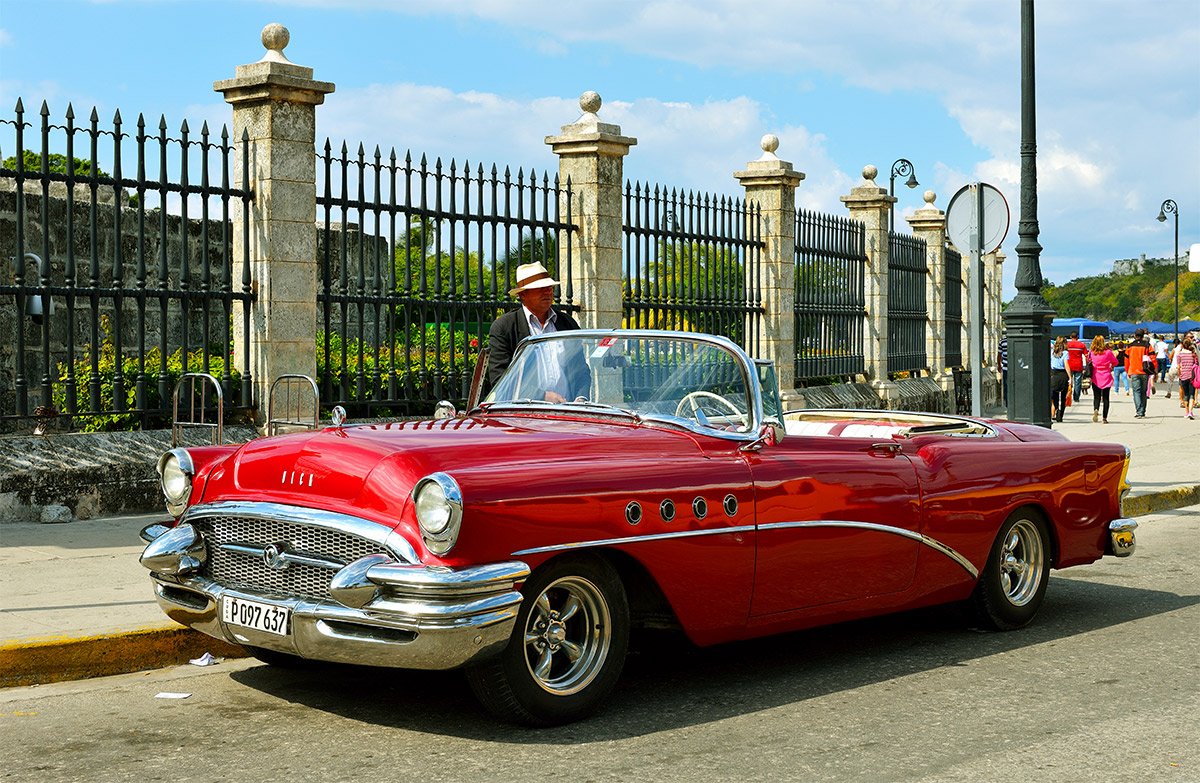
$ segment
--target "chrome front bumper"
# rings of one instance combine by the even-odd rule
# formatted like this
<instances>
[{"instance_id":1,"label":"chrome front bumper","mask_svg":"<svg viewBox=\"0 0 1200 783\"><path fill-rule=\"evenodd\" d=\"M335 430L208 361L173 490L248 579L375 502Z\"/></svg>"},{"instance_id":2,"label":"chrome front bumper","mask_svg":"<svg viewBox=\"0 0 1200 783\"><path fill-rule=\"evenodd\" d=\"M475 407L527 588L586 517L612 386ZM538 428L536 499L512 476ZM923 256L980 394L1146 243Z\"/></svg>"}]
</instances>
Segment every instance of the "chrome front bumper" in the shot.
<instances>
[{"instance_id":1,"label":"chrome front bumper","mask_svg":"<svg viewBox=\"0 0 1200 783\"><path fill-rule=\"evenodd\" d=\"M158 602L166 614L177 622L231 643L269 649L310 659L412 669L453 669L500 652L511 636L522 597L516 586L529 575L527 564L516 561L459 569L398 563L378 554L350 563L335 574L330 590L335 599L316 600L227 587L195 573L204 556L202 549L184 530L165 537L165 532L189 527L183 524L177 528L146 529L142 537L152 539L141 559L150 570ZM290 610L288 634L279 635L225 622L220 614L221 601L234 597Z\"/></svg>"},{"instance_id":2,"label":"chrome front bumper","mask_svg":"<svg viewBox=\"0 0 1200 783\"><path fill-rule=\"evenodd\" d=\"M1109 551L1105 553L1121 557L1132 555L1136 549L1136 538L1134 532L1138 526L1137 522L1130 518L1118 518L1109 523Z\"/></svg>"}]
</instances>

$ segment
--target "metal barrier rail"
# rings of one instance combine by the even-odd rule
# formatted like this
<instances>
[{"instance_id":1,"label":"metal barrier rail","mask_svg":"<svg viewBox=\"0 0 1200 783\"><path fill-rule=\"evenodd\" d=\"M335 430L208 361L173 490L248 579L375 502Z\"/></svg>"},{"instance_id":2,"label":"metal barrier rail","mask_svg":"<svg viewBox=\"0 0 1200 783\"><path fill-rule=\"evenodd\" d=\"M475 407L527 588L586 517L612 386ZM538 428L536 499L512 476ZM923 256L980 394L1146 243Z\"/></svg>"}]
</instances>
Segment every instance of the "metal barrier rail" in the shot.
<instances>
[{"instance_id":1,"label":"metal barrier rail","mask_svg":"<svg viewBox=\"0 0 1200 783\"><path fill-rule=\"evenodd\" d=\"M35 150L27 149L26 130L32 128L19 99L12 119L0 119L0 129L13 134L3 148L17 150L13 167L0 167L0 177L14 181L15 189L0 196L13 202L16 258L40 257L36 274L28 276L25 263L16 264L11 284L0 284L0 300L13 302L12 387L0 391L0 419L12 420L41 415L84 417L129 415L144 424L150 416L167 417L176 350L183 369L217 370L226 386L236 385L229 354L235 310L240 306L243 329L249 329L249 303L255 298L248 264L244 264L240 281L233 276L232 219L239 201L245 228L252 192L230 185L234 148L224 127L215 142L205 123L197 140L183 122L177 138L169 135L165 118L160 119L157 135L148 135L144 117L139 115L133 135L126 131L119 111L103 130L94 108L86 126L76 126L73 108L67 108L64 124L52 124L47 104L42 103ZM254 406L248 374L241 379L241 409ZM24 319L30 302L41 302L42 317L30 323ZM136 176L126 176L125 163L132 152ZM86 157L77 159L77 136L86 144ZM101 145L112 174L100 170ZM248 181L248 156L243 156L243 181ZM249 367L247 345L242 367Z\"/></svg>"},{"instance_id":2,"label":"metal barrier rail","mask_svg":"<svg viewBox=\"0 0 1200 783\"><path fill-rule=\"evenodd\" d=\"M648 184L626 183L623 231L624 243L624 324L631 328L683 329L726 336L754 356L757 352L758 326L763 314L762 304L761 223L758 207L729 197L678 191Z\"/></svg>"},{"instance_id":3,"label":"metal barrier rail","mask_svg":"<svg viewBox=\"0 0 1200 783\"><path fill-rule=\"evenodd\" d=\"M571 186L545 174L485 171L483 166L414 162L410 155L399 161L394 149L385 161L378 148L369 159L361 145L353 158L344 143L339 156L328 141L318 159L325 185L318 195L320 279L319 293L318 382L323 404L341 403L358 415L392 415L428 412L438 400L466 401L475 357L483 347L492 320L518 303L508 293L519 263L541 262L563 285L557 307L571 314L578 311L571 285L572 243Z\"/></svg>"},{"instance_id":4,"label":"metal barrier rail","mask_svg":"<svg viewBox=\"0 0 1200 783\"><path fill-rule=\"evenodd\" d=\"M843 217L797 209L795 232L795 376L798 381L851 376L865 372L865 331L866 327L865 272L867 260L865 248L865 227L861 222Z\"/></svg>"}]
</instances>

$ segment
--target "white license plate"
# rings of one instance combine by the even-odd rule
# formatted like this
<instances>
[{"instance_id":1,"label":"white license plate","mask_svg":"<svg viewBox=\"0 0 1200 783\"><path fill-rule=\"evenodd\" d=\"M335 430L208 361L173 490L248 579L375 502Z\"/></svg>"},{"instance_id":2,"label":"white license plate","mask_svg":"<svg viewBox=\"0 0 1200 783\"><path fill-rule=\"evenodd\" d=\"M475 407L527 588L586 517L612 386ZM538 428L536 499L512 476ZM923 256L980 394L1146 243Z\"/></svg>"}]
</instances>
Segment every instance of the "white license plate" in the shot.
<instances>
[{"instance_id":1,"label":"white license plate","mask_svg":"<svg viewBox=\"0 0 1200 783\"><path fill-rule=\"evenodd\" d=\"M288 608L226 596L222 602L222 619L227 623L250 628L275 635L286 636L289 630L290 620L290 612Z\"/></svg>"}]
</instances>

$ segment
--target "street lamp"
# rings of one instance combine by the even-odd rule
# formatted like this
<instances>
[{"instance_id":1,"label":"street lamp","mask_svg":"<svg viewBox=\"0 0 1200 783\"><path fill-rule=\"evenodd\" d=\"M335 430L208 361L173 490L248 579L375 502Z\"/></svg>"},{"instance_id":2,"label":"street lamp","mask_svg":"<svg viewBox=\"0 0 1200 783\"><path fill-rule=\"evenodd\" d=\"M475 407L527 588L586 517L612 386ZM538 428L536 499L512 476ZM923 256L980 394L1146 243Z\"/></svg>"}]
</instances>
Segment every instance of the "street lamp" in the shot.
<instances>
[{"instance_id":1,"label":"street lamp","mask_svg":"<svg viewBox=\"0 0 1200 783\"><path fill-rule=\"evenodd\" d=\"M912 163L909 160L901 158L893 163L889 180L889 196L893 199L890 203L889 222L889 231L894 231L894 184L897 176L903 176L907 174L908 178L905 184L910 189L915 188L920 184L915 176L915 170Z\"/></svg>"},{"instance_id":2,"label":"street lamp","mask_svg":"<svg viewBox=\"0 0 1200 783\"><path fill-rule=\"evenodd\" d=\"M1163 201L1157 218L1158 222L1165 222L1167 213L1175 214L1174 237L1174 268L1175 272L1174 291L1175 295L1174 324L1175 340L1179 340L1179 242L1178 238L1179 232L1178 226L1179 217L1177 204L1171 198Z\"/></svg>"}]
</instances>

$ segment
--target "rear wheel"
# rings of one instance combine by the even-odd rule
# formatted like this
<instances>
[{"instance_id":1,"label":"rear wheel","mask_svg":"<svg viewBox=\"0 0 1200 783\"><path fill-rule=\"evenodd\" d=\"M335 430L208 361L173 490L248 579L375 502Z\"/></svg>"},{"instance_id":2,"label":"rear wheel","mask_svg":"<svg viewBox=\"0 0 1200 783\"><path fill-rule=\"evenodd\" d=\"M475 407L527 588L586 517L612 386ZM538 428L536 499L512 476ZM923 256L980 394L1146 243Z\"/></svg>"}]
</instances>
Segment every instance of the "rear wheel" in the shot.
<instances>
[{"instance_id":1,"label":"rear wheel","mask_svg":"<svg viewBox=\"0 0 1200 783\"><path fill-rule=\"evenodd\" d=\"M536 572L523 586L524 597L512 638L500 656L467 669L468 679L475 694L489 711L505 720L537 726L558 725L583 718L595 710L613 688L621 672L628 646L629 613L625 590L618 575L609 563L597 558L571 558L553 562Z\"/></svg>"},{"instance_id":2,"label":"rear wheel","mask_svg":"<svg viewBox=\"0 0 1200 783\"><path fill-rule=\"evenodd\" d=\"M1042 603L1048 582L1051 556L1050 543L1045 522L1031 510L1020 510L1009 517L1001 528L973 596L973 602L979 619L987 625L998 630L1010 630L1024 626L1032 620Z\"/></svg>"}]
</instances>

